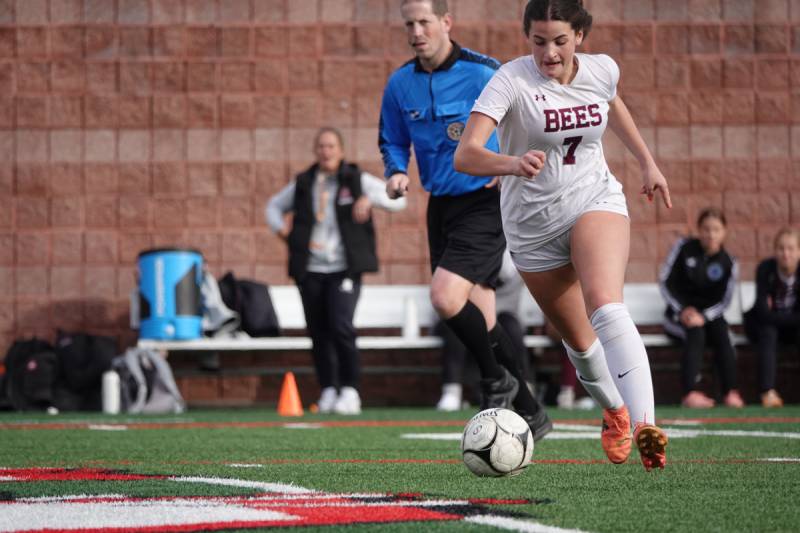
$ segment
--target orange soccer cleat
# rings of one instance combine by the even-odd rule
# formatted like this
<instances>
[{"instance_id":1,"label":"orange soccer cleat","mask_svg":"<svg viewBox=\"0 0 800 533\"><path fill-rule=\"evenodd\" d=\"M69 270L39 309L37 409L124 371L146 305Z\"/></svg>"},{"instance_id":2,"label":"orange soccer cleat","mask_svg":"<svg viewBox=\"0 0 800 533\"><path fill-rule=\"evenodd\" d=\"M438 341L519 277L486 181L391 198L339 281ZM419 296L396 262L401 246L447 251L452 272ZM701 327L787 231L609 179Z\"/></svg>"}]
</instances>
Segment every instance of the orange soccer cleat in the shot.
<instances>
[{"instance_id":1,"label":"orange soccer cleat","mask_svg":"<svg viewBox=\"0 0 800 533\"><path fill-rule=\"evenodd\" d=\"M761 395L762 406L766 408L779 408L783 407L783 401L782 399L775 389L771 389Z\"/></svg>"},{"instance_id":2,"label":"orange soccer cleat","mask_svg":"<svg viewBox=\"0 0 800 533\"><path fill-rule=\"evenodd\" d=\"M630 453L631 448L630 427L630 419L627 407L624 405L616 409L603 409L603 420L601 434L601 440L602 446L607 456L611 462L617 464L624 463L627 459Z\"/></svg>"},{"instance_id":3,"label":"orange soccer cleat","mask_svg":"<svg viewBox=\"0 0 800 533\"><path fill-rule=\"evenodd\" d=\"M695 390L688 393L682 400L682 406L687 408L702 409L714 407L715 401L703 393Z\"/></svg>"},{"instance_id":4,"label":"orange soccer cleat","mask_svg":"<svg viewBox=\"0 0 800 533\"><path fill-rule=\"evenodd\" d=\"M640 453L642 463L647 471L657 468L663 469L666 464L666 455L665 450L668 440L666 433L661 429L656 426L642 423L638 423L635 428L633 439Z\"/></svg>"}]
</instances>

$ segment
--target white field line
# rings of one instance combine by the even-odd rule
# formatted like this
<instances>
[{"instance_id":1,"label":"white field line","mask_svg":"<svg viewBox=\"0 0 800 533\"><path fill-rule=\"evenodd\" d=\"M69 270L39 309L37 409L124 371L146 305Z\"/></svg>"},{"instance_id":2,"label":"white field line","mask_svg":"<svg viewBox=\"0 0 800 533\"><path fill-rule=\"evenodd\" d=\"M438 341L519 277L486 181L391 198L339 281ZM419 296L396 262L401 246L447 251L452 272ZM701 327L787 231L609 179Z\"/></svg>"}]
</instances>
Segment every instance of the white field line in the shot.
<instances>
[{"instance_id":1,"label":"white field line","mask_svg":"<svg viewBox=\"0 0 800 533\"><path fill-rule=\"evenodd\" d=\"M464 521L482 525L485 525L507 530L531 533L586 533L581 530L573 529L568 529L545 525L540 523L505 517L489 515L475 515L477 516L465 517Z\"/></svg>"},{"instance_id":2,"label":"white field line","mask_svg":"<svg viewBox=\"0 0 800 533\"><path fill-rule=\"evenodd\" d=\"M189 477L171 477L170 480L182 482L199 483L228 486L257 489L261 490L268 493L295 494L312 494L318 491L290 484L274 483L235 479L221 478Z\"/></svg>"},{"instance_id":3,"label":"white field line","mask_svg":"<svg viewBox=\"0 0 800 533\"><path fill-rule=\"evenodd\" d=\"M106 431L124 431L128 430L128 427L124 425L118 425L96 424L91 424L87 426L89 430Z\"/></svg>"}]
</instances>

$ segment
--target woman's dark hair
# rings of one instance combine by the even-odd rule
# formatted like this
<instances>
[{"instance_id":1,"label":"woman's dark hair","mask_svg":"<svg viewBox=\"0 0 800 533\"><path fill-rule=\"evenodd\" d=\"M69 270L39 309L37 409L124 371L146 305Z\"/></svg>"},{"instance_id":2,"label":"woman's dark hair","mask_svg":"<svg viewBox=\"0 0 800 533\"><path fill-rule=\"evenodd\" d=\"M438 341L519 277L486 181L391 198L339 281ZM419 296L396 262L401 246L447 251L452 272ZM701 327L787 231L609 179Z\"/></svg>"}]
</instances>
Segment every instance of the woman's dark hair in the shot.
<instances>
[{"instance_id":1,"label":"woman's dark hair","mask_svg":"<svg viewBox=\"0 0 800 533\"><path fill-rule=\"evenodd\" d=\"M723 212L719 208L713 207L707 207L700 212L697 219L697 227L701 226L704 221L708 218L716 218L721 222L723 226L727 226L726 218Z\"/></svg>"},{"instance_id":2,"label":"woman's dark hair","mask_svg":"<svg viewBox=\"0 0 800 533\"><path fill-rule=\"evenodd\" d=\"M523 24L524 34L528 37L531 27L533 21L563 21L569 23L574 32L582 31L585 39L591 29L592 21L592 17L584 7L582 0L530 0L525 9L523 20Z\"/></svg>"}]
</instances>

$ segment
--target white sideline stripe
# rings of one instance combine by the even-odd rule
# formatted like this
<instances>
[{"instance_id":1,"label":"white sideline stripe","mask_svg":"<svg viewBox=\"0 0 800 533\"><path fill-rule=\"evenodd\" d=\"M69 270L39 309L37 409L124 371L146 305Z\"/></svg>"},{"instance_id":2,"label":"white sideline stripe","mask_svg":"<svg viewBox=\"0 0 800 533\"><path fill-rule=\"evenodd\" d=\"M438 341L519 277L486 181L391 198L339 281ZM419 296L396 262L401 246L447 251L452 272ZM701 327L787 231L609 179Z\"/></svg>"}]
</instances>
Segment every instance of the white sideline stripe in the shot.
<instances>
[{"instance_id":1,"label":"white sideline stripe","mask_svg":"<svg viewBox=\"0 0 800 533\"><path fill-rule=\"evenodd\" d=\"M231 463L227 465L227 466L235 468L261 468L265 466L266 465L260 464L247 464L235 463Z\"/></svg>"},{"instance_id":2,"label":"white sideline stripe","mask_svg":"<svg viewBox=\"0 0 800 533\"><path fill-rule=\"evenodd\" d=\"M268 493L301 494L312 494L318 491L288 484L260 482L256 481L222 478L186 477L171 477L170 480L182 482L201 483L207 484L228 486L258 489Z\"/></svg>"},{"instance_id":3,"label":"white sideline stripe","mask_svg":"<svg viewBox=\"0 0 800 533\"><path fill-rule=\"evenodd\" d=\"M462 433L411 433L407 434L402 434L400 438L408 439L431 440L448 440L446 441L459 440L462 438ZM566 440L589 439L597 439L600 433L596 430L591 432L552 432L546 435L545 439L550 440Z\"/></svg>"},{"instance_id":4,"label":"white sideline stripe","mask_svg":"<svg viewBox=\"0 0 800 533\"><path fill-rule=\"evenodd\" d=\"M585 531L576 529L568 529L545 525L540 523L521 520L512 518L489 515L475 515L477 516L465 517L464 521L482 525L487 525L502 529L531 533L585 533Z\"/></svg>"},{"instance_id":5,"label":"white sideline stripe","mask_svg":"<svg viewBox=\"0 0 800 533\"><path fill-rule=\"evenodd\" d=\"M554 423L554 430L575 431L592 431L599 432L600 427L599 425L581 424L568 424Z\"/></svg>"},{"instance_id":6,"label":"white sideline stripe","mask_svg":"<svg viewBox=\"0 0 800 533\"><path fill-rule=\"evenodd\" d=\"M796 462L800 463L800 458L794 457L796 458L765 458L757 459L758 461L767 462L790 462L788 463Z\"/></svg>"},{"instance_id":7,"label":"white sideline stripe","mask_svg":"<svg viewBox=\"0 0 800 533\"><path fill-rule=\"evenodd\" d=\"M738 437L751 438L771 438L800 439L800 433L788 432L751 431L739 430L714 430L671 428L664 428L669 438L694 438L708 436ZM596 428L592 432L586 432L554 431L546 435L545 440L562 440L595 439L599 438ZM461 439L463 433L409 433L401 435L401 438L408 439L431 440L445 440L449 441Z\"/></svg>"},{"instance_id":8,"label":"white sideline stripe","mask_svg":"<svg viewBox=\"0 0 800 533\"><path fill-rule=\"evenodd\" d=\"M284 428L291 429L321 429L322 425L318 423L288 423L283 425Z\"/></svg>"},{"instance_id":9,"label":"white sideline stripe","mask_svg":"<svg viewBox=\"0 0 800 533\"><path fill-rule=\"evenodd\" d=\"M117 425L95 424L91 424L86 428L90 430L107 431L124 431L128 430L128 427L124 425Z\"/></svg>"}]
</instances>

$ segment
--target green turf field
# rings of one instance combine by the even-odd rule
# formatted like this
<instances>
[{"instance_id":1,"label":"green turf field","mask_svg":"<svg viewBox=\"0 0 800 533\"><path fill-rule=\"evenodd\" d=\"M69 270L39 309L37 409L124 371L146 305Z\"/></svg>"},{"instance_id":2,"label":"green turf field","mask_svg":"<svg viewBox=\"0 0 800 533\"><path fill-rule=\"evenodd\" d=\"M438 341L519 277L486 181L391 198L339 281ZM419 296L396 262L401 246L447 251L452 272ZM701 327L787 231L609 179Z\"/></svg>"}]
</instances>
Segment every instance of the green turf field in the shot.
<instances>
[{"instance_id":1,"label":"green turf field","mask_svg":"<svg viewBox=\"0 0 800 533\"><path fill-rule=\"evenodd\" d=\"M607 531L800 531L800 406L775 410L760 409L691 411L664 407L657 411L670 436L667 470L647 473L634 455L625 466L606 463L599 442L598 411L551 411L557 429L535 447L533 465L517 477L496 479L476 478L461 464L458 437L471 411L443 415L430 409L368 409L359 418L313 415L283 420L270 410L244 409L192 411L178 416L154 416L0 413L0 531L77 528L168 531L273 529L282 526L304 526L303 531L322 531L347 525L349 531Z\"/></svg>"}]
</instances>

